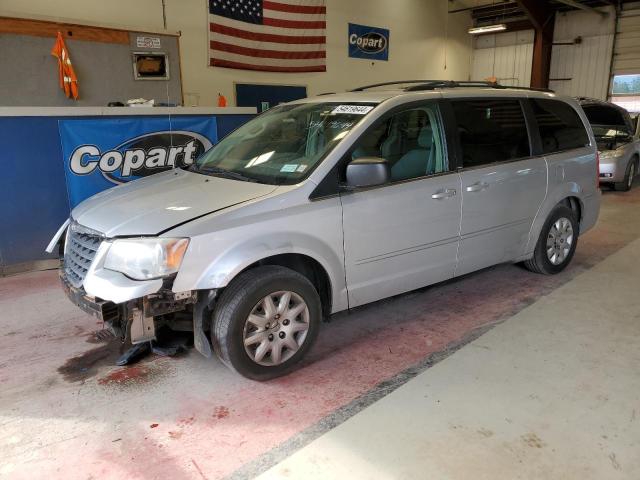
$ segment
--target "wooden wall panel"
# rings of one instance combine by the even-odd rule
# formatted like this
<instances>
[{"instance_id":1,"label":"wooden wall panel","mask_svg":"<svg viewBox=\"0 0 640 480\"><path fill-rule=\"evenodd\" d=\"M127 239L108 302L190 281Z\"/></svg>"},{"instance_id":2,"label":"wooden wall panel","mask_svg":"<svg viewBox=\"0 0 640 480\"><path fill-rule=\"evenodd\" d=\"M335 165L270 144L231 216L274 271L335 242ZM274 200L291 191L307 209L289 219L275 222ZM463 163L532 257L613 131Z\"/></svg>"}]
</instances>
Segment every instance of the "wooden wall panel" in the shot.
<instances>
[{"instance_id":1,"label":"wooden wall panel","mask_svg":"<svg viewBox=\"0 0 640 480\"><path fill-rule=\"evenodd\" d=\"M125 44L129 44L129 33L125 30L112 29L101 27L87 26L38 20L22 19L6 17L0 17L0 33L5 33L45 37L55 37L59 30L65 39L81 40L105 43Z\"/></svg>"}]
</instances>

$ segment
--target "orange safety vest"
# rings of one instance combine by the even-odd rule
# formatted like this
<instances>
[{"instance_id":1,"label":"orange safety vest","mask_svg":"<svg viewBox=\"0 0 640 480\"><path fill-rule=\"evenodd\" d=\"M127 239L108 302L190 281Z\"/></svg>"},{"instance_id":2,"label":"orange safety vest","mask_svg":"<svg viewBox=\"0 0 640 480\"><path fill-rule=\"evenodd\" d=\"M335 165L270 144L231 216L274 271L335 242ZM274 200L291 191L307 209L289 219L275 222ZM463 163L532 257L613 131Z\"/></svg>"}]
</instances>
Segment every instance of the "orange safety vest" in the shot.
<instances>
[{"instance_id":1,"label":"orange safety vest","mask_svg":"<svg viewBox=\"0 0 640 480\"><path fill-rule=\"evenodd\" d=\"M78 90L77 78L70 59L69 54L60 32L58 32L56 42L50 53L58 59L59 83L61 89L63 89L67 98L72 98L77 101L79 95Z\"/></svg>"}]
</instances>

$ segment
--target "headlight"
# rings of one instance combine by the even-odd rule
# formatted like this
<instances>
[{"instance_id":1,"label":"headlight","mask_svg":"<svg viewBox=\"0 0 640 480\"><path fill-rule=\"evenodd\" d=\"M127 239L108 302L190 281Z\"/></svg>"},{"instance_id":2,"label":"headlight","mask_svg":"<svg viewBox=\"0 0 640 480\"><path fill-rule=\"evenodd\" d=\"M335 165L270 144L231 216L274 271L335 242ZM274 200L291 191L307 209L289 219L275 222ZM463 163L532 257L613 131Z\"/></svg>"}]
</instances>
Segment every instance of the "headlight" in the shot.
<instances>
[{"instance_id":1,"label":"headlight","mask_svg":"<svg viewBox=\"0 0 640 480\"><path fill-rule=\"evenodd\" d=\"M114 241L108 252L104 265L106 269L120 272L133 279L140 280L147 280L166 276L177 272L180 266L190 240L186 238L139 238L137 239L119 239Z\"/></svg>"}]
</instances>

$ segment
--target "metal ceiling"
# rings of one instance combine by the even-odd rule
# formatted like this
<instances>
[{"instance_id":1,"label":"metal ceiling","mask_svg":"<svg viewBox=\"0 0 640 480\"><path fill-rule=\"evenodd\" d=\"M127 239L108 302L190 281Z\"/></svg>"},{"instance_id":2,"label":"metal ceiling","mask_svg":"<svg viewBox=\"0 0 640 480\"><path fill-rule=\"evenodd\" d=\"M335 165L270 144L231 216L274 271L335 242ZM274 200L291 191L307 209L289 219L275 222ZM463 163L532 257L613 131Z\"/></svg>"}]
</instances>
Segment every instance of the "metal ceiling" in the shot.
<instances>
[{"instance_id":1,"label":"metal ceiling","mask_svg":"<svg viewBox=\"0 0 640 480\"><path fill-rule=\"evenodd\" d=\"M526 13L517 1L511 0L449 0L449 13L470 12L475 27L479 26L500 23L512 24L514 29L531 28L530 21ZM547 0L548 7L557 12L562 12L580 9L600 13L597 7L615 6L623 3L627 3L634 0Z\"/></svg>"}]
</instances>

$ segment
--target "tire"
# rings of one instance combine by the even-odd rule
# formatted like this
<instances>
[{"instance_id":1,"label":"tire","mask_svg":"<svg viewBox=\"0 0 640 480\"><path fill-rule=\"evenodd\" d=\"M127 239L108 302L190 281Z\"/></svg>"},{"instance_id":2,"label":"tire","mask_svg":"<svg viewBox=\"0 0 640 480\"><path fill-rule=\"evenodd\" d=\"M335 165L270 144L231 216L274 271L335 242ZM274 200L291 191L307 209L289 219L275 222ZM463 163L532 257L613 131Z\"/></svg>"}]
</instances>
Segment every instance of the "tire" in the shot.
<instances>
[{"instance_id":1,"label":"tire","mask_svg":"<svg viewBox=\"0 0 640 480\"><path fill-rule=\"evenodd\" d=\"M242 273L225 288L212 315L211 337L214 350L222 362L234 371L247 378L262 381L278 377L290 372L311 347L316 339L322 316L321 301L316 289L306 277L295 271L281 266L260 266ZM283 298L290 298L280 314L280 303L285 304ZM245 347L245 339L255 342ZM290 347L297 345L297 349Z\"/></svg>"},{"instance_id":2,"label":"tire","mask_svg":"<svg viewBox=\"0 0 640 480\"><path fill-rule=\"evenodd\" d=\"M532 258L524 262L525 267L531 271L537 273L550 275L558 273L565 269L570 262L575 252L579 235L579 225L574 211L565 205L557 205L552 211L543 226ZM561 256L549 258L547 242L552 238L554 225L557 227L559 221L561 226L564 224L563 219L567 220L570 223L572 232L571 239L571 243L567 252L566 247L567 240L561 243L559 238L555 236L554 244L560 247L553 252L562 251L564 257L560 262ZM551 260L554 258L555 262Z\"/></svg>"},{"instance_id":3,"label":"tire","mask_svg":"<svg viewBox=\"0 0 640 480\"><path fill-rule=\"evenodd\" d=\"M633 183L634 178L637 173L636 158L632 158L628 164L624 179L622 182L616 182L614 185L614 189L617 191L629 191Z\"/></svg>"}]
</instances>

